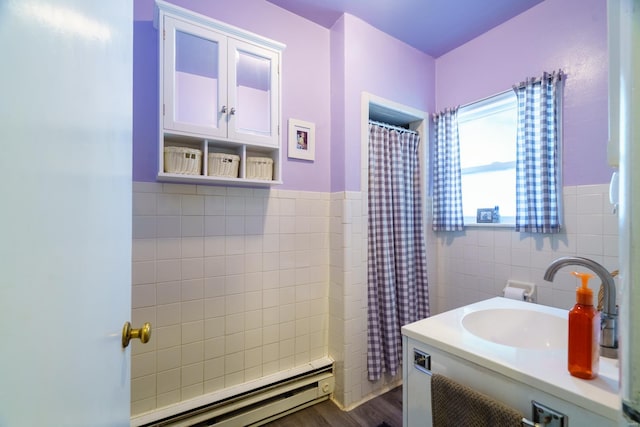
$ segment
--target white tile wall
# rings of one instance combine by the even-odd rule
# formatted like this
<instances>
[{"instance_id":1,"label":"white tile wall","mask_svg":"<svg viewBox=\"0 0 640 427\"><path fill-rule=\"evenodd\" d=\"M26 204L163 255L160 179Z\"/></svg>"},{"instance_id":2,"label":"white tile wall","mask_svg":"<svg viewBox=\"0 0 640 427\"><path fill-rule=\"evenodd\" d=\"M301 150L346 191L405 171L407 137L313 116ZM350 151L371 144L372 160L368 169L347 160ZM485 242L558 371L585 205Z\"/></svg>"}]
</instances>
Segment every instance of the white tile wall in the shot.
<instances>
[{"instance_id":1,"label":"white tile wall","mask_svg":"<svg viewBox=\"0 0 640 427\"><path fill-rule=\"evenodd\" d=\"M133 187L132 315L134 326L149 320L153 325L152 339L148 344L132 343L132 414L139 414L301 365L326 356L328 351L329 221L330 200L328 194L269 190L134 182Z\"/></svg>"},{"instance_id":2,"label":"white tile wall","mask_svg":"<svg viewBox=\"0 0 640 427\"><path fill-rule=\"evenodd\" d=\"M328 354L336 360L336 401L348 409L398 383L400 378L386 378L375 383L368 382L366 368L366 334L367 192L316 193L145 183L134 183L133 220L133 324L151 321L155 327L152 341L144 346L134 341L132 369L132 413L141 413L300 365ZM565 230L559 235L543 236L492 228L468 228L465 232L434 234L426 222L431 314L501 294L507 278L536 282L539 303L565 308L573 304L576 281L568 275L558 274L552 284L541 279L546 267L554 258L567 255L588 256L612 269L617 268L617 220L608 203L607 185L564 187Z\"/></svg>"},{"instance_id":3,"label":"white tile wall","mask_svg":"<svg viewBox=\"0 0 640 427\"><path fill-rule=\"evenodd\" d=\"M460 233L437 233L438 278L431 292L431 309L434 314L501 294L507 280L511 279L535 282L537 289L537 303L567 309L574 305L577 282L570 274L571 268L561 269L553 282L546 282L543 278L546 267L555 259L564 256L583 256L599 262L611 271L618 268L618 238L617 219L608 200L608 184L563 187L565 227L560 234L546 235L519 233L503 228L470 228ZM595 278L590 285L597 291L599 284Z\"/></svg>"}]
</instances>

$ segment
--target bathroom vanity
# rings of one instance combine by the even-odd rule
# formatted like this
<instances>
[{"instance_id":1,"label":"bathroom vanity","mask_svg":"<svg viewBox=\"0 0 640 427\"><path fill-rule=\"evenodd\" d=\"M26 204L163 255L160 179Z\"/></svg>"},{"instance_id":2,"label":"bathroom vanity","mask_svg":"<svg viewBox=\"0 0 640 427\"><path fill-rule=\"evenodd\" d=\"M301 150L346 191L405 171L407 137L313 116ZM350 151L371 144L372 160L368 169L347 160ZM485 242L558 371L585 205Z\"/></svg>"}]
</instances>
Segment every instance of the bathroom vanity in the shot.
<instances>
[{"instance_id":1,"label":"bathroom vanity","mask_svg":"<svg viewBox=\"0 0 640 427\"><path fill-rule=\"evenodd\" d=\"M497 297L430 317L403 327L403 426L431 426L431 373L439 373L497 400L521 412L525 418L532 420L532 400L568 417L568 425L618 426L621 405L618 393L618 360L601 358L599 376L593 380L584 380L573 377L567 372L567 311L560 309Z\"/></svg>"}]
</instances>

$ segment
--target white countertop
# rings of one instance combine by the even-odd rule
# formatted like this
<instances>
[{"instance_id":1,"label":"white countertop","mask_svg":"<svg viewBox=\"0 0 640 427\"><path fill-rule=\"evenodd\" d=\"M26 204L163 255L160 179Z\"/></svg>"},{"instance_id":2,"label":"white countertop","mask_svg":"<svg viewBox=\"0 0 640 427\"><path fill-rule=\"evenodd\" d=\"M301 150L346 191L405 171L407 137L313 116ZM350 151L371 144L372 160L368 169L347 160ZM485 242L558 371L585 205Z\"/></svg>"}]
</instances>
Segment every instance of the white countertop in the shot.
<instances>
[{"instance_id":1,"label":"white countertop","mask_svg":"<svg viewBox=\"0 0 640 427\"><path fill-rule=\"evenodd\" d=\"M618 360L600 357L599 376L592 380L584 380L571 376L567 370L567 349L535 349L511 347L486 340L473 335L462 326L462 320L465 315L474 311L490 309L511 309L518 308L542 312L567 319L568 311L546 306L497 297L436 315L402 327L403 335L475 363L513 379L526 384L610 419L617 421L621 406L618 390L619 379Z\"/></svg>"}]
</instances>

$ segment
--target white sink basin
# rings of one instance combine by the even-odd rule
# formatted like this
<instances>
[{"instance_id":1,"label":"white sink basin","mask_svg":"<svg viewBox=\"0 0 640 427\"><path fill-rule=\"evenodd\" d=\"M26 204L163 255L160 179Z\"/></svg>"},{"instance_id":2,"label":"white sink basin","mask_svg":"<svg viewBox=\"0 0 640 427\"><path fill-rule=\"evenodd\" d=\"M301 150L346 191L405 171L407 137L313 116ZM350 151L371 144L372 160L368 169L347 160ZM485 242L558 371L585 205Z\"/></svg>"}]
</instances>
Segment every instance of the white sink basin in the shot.
<instances>
[{"instance_id":1,"label":"white sink basin","mask_svg":"<svg viewBox=\"0 0 640 427\"><path fill-rule=\"evenodd\" d=\"M497 308L477 311L466 314L462 319L462 326L469 332L478 337L495 343L513 347L533 349L556 349L567 348L567 319L565 318L537 311L521 309L501 309Z\"/></svg>"}]
</instances>

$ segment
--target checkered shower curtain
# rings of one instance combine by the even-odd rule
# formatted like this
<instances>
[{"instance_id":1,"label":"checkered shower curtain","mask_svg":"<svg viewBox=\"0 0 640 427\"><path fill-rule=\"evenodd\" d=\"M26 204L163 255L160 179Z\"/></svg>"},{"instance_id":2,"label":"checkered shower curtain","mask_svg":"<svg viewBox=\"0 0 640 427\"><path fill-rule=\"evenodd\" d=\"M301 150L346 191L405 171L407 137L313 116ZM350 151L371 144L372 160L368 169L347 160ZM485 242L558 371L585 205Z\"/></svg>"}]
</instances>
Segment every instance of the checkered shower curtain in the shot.
<instances>
[{"instance_id":1,"label":"checkered shower curtain","mask_svg":"<svg viewBox=\"0 0 640 427\"><path fill-rule=\"evenodd\" d=\"M561 228L560 195L560 163L559 130L561 109L563 72L559 71L551 74L545 73L541 79L531 79L514 87L518 100L518 119L516 165L516 231L542 233L559 233Z\"/></svg>"},{"instance_id":2,"label":"checkered shower curtain","mask_svg":"<svg viewBox=\"0 0 640 427\"><path fill-rule=\"evenodd\" d=\"M384 372L394 376L400 369L402 357L401 326L429 316L425 244L422 220L422 202L420 181L419 136L413 132L404 132L373 124L369 124L368 249L368 376L371 381L379 380Z\"/></svg>"},{"instance_id":3,"label":"checkered shower curtain","mask_svg":"<svg viewBox=\"0 0 640 427\"><path fill-rule=\"evenodd\" d=\"M464 227L462 198L460 157L458 125L457 118L458 108L446 110L433 116L435 126L435 137L433 155L433 213L432 230L437 231L462 231Z\"/></svg>"}]
</instances>

